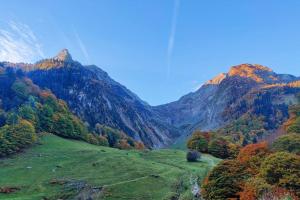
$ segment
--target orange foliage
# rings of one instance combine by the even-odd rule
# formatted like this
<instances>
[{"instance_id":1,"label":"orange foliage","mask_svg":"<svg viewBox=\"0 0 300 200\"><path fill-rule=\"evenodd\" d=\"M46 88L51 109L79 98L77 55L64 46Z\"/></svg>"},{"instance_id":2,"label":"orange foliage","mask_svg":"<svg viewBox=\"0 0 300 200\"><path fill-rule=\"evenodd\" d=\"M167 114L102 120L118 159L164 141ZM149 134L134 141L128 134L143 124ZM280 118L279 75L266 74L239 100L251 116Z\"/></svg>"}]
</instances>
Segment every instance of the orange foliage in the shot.
<instances>
[{"instance_id":1,"label":"orange foliage","mask_svg":"<svg viewBox=\"0 0 300 200\"><path fill-rule=\"evenodd\" d=\"M145 148L144 144L141 142L135 142L135 149L140 150L144 150Z\"/></svg>"},{"instance_id":2,"label":"orange foliage","mask_svg":"<svg viewBox=\"0 0 300 200\"><path fill-rule=\"evenodd\" d=\"M41 98L45 99L49 97L55 98L55 97L50 91L46 91L44 90L42 91L41 91L39 95L40 95Z\"/></svg>"},{"instance_id":3,"label":"orange foliage","mask_svg":"<svg viewBox=\"0 0 300 200\"><path fill-rule=\"evenodd\" d=\"M256 194L256 189L249 185L244 185L242 188L242 192L239 192L238 195L240 196L240 200L255 200L257 199Z\"/></svg>"},{"instance_id":4,"label":"orange foliage","mask_svg":"<svg viewBox=\"0 0 300 200\"><path fill-rule=\"evenodd\" d=\"M123 139L121 139L117 145L117 148L122 149L131 149L131 147L127 142L127 140Z\"/></svg>"},{"instance_id":5,"label":"orange foliage","mask_svg":"<svg viewBox=\"0 0 300 200\"><path fill-rule=\"evenodd\" d=\"M262 143L250 144L242 148L239 153L237 158L239 162L244 163L248 162L254 156L266 155L268 152L268 147L266 142L260 142Z\"/></svg>"}]
</instances>

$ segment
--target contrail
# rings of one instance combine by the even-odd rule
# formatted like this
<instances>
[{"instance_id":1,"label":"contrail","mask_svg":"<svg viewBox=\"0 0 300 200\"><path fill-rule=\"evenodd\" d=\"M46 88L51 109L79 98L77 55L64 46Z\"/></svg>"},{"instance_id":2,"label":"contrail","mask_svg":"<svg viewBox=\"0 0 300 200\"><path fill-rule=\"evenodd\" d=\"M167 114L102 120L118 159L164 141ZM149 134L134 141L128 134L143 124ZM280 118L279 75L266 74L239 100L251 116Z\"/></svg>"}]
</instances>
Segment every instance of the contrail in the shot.
<instances>
[{"instance_id":1,"label":"contrail","mask_svg":"<svg viewBox=\"0 0 300 200\"><path fill-rule=\"evenodd\" d=\"M171 29L169 37L167 53L167 79L169 79L171 71L171 60L173 52L174 44L176 29L178 15L180 4L180 0L175 0L174 3L173 13L172 20Z\"/></svg>"},{"instance_id":2,"label":"contrail","mask_svg":"<svg viewBox=\"0 0 300 200\"><path fill-rule=\"evenodd\" d=\"M76 38L76 39L81 51L83 54L85 58L87 63L90 63L89 55L85 46L77 32L75 28L74 30L74 34Z\"/></svg>"}]
</instances>

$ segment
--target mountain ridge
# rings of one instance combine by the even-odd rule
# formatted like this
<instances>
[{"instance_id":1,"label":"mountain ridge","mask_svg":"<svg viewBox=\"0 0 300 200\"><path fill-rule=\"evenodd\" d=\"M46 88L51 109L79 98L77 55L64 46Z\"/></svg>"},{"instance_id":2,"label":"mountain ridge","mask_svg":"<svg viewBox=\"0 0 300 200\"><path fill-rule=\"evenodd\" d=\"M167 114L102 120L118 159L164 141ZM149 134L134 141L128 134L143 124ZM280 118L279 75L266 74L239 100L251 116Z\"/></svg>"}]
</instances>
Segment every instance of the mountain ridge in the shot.
<instances>
[{"instance_id":1,"label":"mountain ridge","mask_svg":"<svg viewBox=\"0 0 300 200\"><path fill-rule=\"evenodd\" d=\"M94 65L89 65L85 66L72 59L67 50L63 50L56 56L49 59L44 59L34 64L15 64L3 63L7 67L12 67L16 69L23 69L26 75L36 84L42 88L50 89L57 97L66 101L71 109L76 115L89 124L90 128L94 128L98 125L107 125L123 131L128 135L138 141L142 141L146 146L154 148L159 148L171 144L174 139L179 135L179 131L174 127L164 122L158 117L157 113L153 112L151 106L121 84L110 78L108 74L98 67Z\"/></svg>"},{"instance_id":2,"label":"mountain ridge","mask_svg":"<svg viewBox=\"0 0 300 200\"><path fill-rule=\"evenodd\" d=\"M169 103L157 106L151 106L136 95L124 86L111 78L107 73L95 65L83 65L78 62L73 60L71 55L67 49L63 49L57 56L39 61L34 64L27 64L21 63L17 64L5 62L0 63L4 67L11 67L17 69L22 69L25 73L33 82L43 88L49 88L57 97L66 101L73 112L83 120L87 122L92 129L98 124L110 126L123 131L131 137L138 141L143 141L148 147L159 148L172 144L179 136L186 134L190 134L194 129L211 130L215 130L233 121L248 112L253 112L250 107L244 107L240 104L245 101L246 97L252 98L247 105L252 105L255 100L263 90L273 95L274 100L283 103L281 107L274 110L271 112L281 112L283 117L276 121L282 121L286 116L288 104L279 98L288 98L293 99L300 86L293 82L300 80L299 77L286 74L278 74L269 68L262 65L254 64L242 64L231 67L227 73L222 73L205 83L196 91L183 96L179 100ZM270 101L267 105L271 107L276 104ZM290 88L296 88L293 92ZM278 87L286 89L279 90ZM254 95L249 95L252 91Z\"/></svg>"},{"instance_id":3,"label":"mountain ridge","mask_svg":"<svg viewBox=\"0 0 300 200\"><path fill-rule=\"evenodd\" d=\"M244 98L248 97L250 102L259 102L255 99L264 91L273 95L274 101L271 101L263 105L268 107L277 108L272 112L276 111L283 113L284 117L278 121L281 121L288 116L288 103L281 99L290 99L294 102L292 99L296 99L295 94L300 91L300 86L296 83L300 80L297 76L275 73L271 69L261 65L242 64L231 67L227 73L222 73L205 83L196 91L183 96L179 100L166 104L155 107L156 110L163 115L167 122L175 126L183 129L183 132L188 135L195 129L207 130L216 130L237 119L247 112L255 112L243 105L238 105ZM276 101L281 103L282 107L278 111ZM232 112L227 113L228 110L234 110L234 116ZM246 95L251 93L252 91L253 95ZM248 103L253 106L253 103Z\"/></svg>"}]
</instances>

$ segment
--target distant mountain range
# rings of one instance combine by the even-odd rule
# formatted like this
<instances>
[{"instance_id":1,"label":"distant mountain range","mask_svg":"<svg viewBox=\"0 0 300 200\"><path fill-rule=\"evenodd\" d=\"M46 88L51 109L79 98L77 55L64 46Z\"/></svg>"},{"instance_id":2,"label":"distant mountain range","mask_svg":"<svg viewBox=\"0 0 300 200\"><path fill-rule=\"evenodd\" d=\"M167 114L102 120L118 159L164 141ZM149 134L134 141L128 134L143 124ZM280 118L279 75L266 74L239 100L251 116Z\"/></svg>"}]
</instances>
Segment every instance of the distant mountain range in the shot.
<instances>
[{"instance_id":1,"label":"distant mountain range","mask_svg":"<svg viewBox=\"0 0 300 200\"><path fill-rule=\"evenodd\" d=\"M296 96L300 91L300 80L297 76L277 74L267 67L259 65L244 64L232 67L228 73L221 74L206 83L197 91L183 96L177 101L167 104L153 107L142 100L135 94L119 83L110 78L108 74L95 65L84 66L78 62L73 60L67 49L63 49L56 57L42 60L34 64L13 63L5 62L0 63L0 67L4 68L9 67L16 69L22 69L28 77L37 85L42 88L48 88L59 98L65 100L73 112L92 128L99 124L104 124L123 131L134 139L142 142L149 147L158 148L171 144L182 135L190 134L194 129L211 130L216 130L235 121L247 113L264 117L267 129L273 130L288 117L288 105L296 103Z\"/></svg>"}]
</instances>

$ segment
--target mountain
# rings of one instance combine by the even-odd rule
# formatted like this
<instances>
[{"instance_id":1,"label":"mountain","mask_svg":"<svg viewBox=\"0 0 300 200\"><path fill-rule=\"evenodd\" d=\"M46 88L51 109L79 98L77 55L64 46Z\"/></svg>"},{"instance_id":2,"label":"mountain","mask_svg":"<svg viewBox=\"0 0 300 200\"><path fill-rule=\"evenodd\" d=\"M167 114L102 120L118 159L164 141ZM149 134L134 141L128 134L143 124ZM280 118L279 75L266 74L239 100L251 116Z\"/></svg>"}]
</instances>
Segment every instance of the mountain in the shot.
<instances>
[{"instance_id":1,"label":"mountain","mask_svg":"<svg viewBox=\"0 0 300 200\"><path fill-rule=\"evenodd\" d=\"M179 130L161 120L156 112L153 112L151 106L142 100L124 86L110 78L108 74L95 65L84 66L78 62L73 60L68 50L64 49L56 56L52 58L42 60L34 64L22 64L2 63L3 66L8 67L19 68L26 72L26 76L30 78L35 84L44 89L50 89L57 97L66 101L71 110L84 121L87 122L92 129L99 125L106 125L121 130L137 141L141 141L149 147L158 148L170 144L179 134Z\"/></svg>"},{"instance_id":2,"label":"mountain","mask_svg":"<svg viewBox=\"0 0 300 200\"><path fill-rule=\"evenodd\" d=\"M124 86L114 80L102 69L94 65L83 65L73 59L68 50L64 49L53 58L45 59L33 64L0 62L2 68L22 69L28 79L29 78L42 89L49 89L59 98L66 102L74 114L87 123L92 130L105 125L120 130L137 141L142 141L147 147L159 148L173 143L177 138L188 135L196 129L207 130L222 130L220 133L239 132L241 126L269 130L274 130L288 118L288 109L289 105L296 103L296 94L300 92L300 78L292 75L282 74L277 74L269 68L261 65L243 64L231 67L229 72L220 74L208 81L199 89L182 97L177 101L163 105L152 107ZM248 124L249 121L257 122L257 124Z\"/></svg>"},{"instance_id":3,"label":"mountain","mask_svg":"<svg viewBox=\"0 0 300 200\"><path fill-rule=\"evenodd\" d=\"M223 73L208 81L199 89L196 92L190 93L182 97L177 101L163 105L158 106L154 108L170 125L183 129L185 133L191 133L194 129L209 130L215 130L225 126L233 122L246 114L260 116L264 117L267 129L273 129L277 127L278 123L281 123L288 118L288 105L295 103L296 99L296 95L300 90L299 78L291 75L281 74L274 73L270 68L260 65L242 64L231 67L228 73Z\"/></svg>"}]
</instances>

